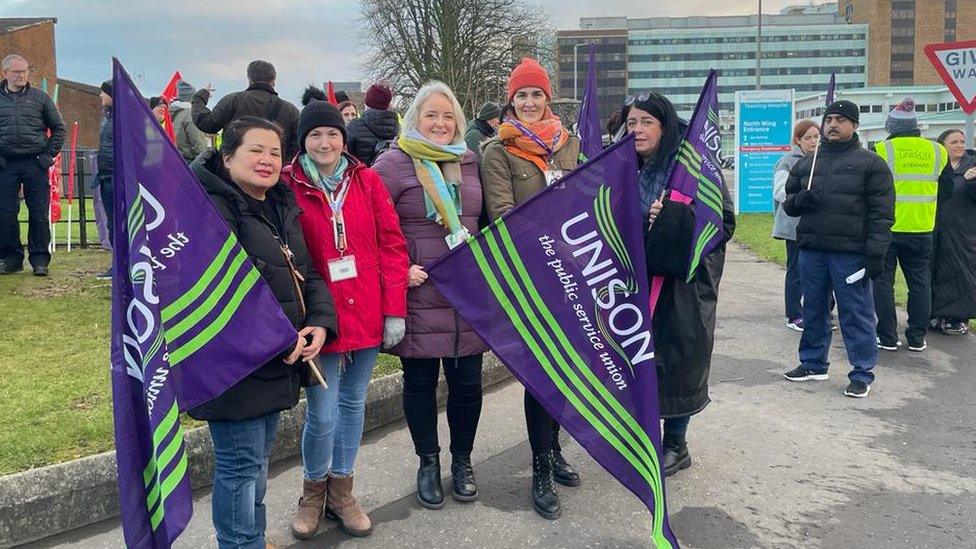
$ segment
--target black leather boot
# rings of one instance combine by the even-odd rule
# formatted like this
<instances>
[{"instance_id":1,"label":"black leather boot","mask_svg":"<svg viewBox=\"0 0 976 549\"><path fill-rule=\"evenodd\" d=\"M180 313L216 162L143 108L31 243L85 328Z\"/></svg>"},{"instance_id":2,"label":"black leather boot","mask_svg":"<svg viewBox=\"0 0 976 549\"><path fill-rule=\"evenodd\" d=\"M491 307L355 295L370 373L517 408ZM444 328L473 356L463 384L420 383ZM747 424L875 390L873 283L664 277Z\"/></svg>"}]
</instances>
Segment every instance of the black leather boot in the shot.
<instances>
[{"instance_id":1,"label":"black leather boot","mask_svg":"<svg viewBox=\"0 0 976 549\"><path fill-rule=\"evenodd\" d=\"M671 476L680 470L688 468L692 464L685 437L665 434L663 440L663 473L665 477Z\"/></svg>"},{"instance_id":2,"label":"black leather boot","mask_svg":"<svg viewBox=\"0 0 976 549\"><path fill-rule=\"evenodd\" d=\"M430 509L440 509L445 505L441 483L441 474L439 458L439 453L430 455L420 456L420 465L417 475L417 483L418 487L417 498L421 506Z\"/></svg>"},{"instance_id":3,"label":"black leather boot","mask_svg":"<svg viewBox=\"0 0 976 549\"><path fill-rule=\"evenodd\" d=\"M463 502L468 502L476 500L478 496L478 491L471 462L470 455L453 455L451 469L452 473L453 495L454 499Z\"/></svg>"},{"instance_id":4,"label":"black leather boot","mask_svg":"<svg viewBox=\"0 0 976 549\"><path fill-rule=\"evenodd\" d=\"M559 517L561 512L559 497L553 490L553 476L552 457L550 453L533 455L533 507L538 514L547 519L553 520Z\"/></svg>"},{"instance_id":5,"label":"black leather boot","mask_svg":"<svg viewBox=\"0 0 976 549\"><path fill-rule=\"evenodd\" d=\"M553 475L555 482L564 486L575 487L580 485L580 478L578 474L572 466L568 464L562 455L558 445L554 445L554 449L552 454L553 458Z\"/></svg>"}]
</instances>

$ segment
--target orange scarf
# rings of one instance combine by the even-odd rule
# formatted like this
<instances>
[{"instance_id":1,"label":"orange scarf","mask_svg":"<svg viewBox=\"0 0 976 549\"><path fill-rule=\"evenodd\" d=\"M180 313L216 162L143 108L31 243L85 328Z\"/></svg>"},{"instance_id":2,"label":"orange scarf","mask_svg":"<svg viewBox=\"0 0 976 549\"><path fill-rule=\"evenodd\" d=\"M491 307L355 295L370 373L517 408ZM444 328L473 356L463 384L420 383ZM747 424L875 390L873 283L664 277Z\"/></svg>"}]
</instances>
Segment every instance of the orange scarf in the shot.
<instances>
[{"instance_id":1,"label":"orange scarf","mask_svg":"<svg viewBox=\"0 0 976 549\"><path fill-rule=\"evenodd\" d=\"M550 169L550 152L530 137L525 135L514 123L507 121L501 124L498 129L498 136L510 153L533 163L543 172ZM547 107L542 119L534 123L521 122L522 125L550 147L552 155L561 149L569 139L569 132L563 127L559 118Z\"/></svg>"}]
</instances>

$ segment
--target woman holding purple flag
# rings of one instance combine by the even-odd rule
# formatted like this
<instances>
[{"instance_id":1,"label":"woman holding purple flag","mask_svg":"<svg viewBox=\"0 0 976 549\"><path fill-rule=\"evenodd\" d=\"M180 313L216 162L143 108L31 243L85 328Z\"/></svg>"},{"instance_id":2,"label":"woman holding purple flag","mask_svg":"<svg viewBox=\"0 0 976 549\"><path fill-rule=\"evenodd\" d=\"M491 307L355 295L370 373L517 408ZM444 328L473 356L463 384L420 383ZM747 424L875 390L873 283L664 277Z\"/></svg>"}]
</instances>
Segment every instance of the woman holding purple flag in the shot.
<instances>
[{"instance_id":1,"label":"woman holding purple flag","mask_svg":"<svg viewBox=\"0 0 976 549\"><path fill-rule=\"evenodd\" d=\"M471 462L471 455L482 406L482 359L487 347L428 279L423 266L441 256L476 232L482 207L482 189L479 177L477 155L468 149L465 139L465 119L459 103L448 86L436 81L422 86L406 113L400 137L372 164L390 191L408 246L410 261L406 335L390 352L400 357L403 367L403 408L420 464L417 475L418 501L425 508L438 509L444 506L438 445L436 389L441 366L448 385L447 416L450 433L451 468L454 499L464 502L475 501L478 493Z\"/></svg>"},{"instance_id":2,"label":"woman holding purple flag","mask_svg":"<svg viewBox=\"0 0 976 549\"><path fill-rule=\"evenodd\" d=\"M280 411L294 407L298 401L301 376L307 366L302 361L316 359L323 344L336 338L337 323L334 304L329 290L314 268L297 219L299 211L294 195L279 179L282 163L281 129L274 123L255 117L241 117L224 128L221 151L207 150L191 164L191 169L293 324L300 331L295 347L273 359L216 398L190 410L191 417L208 421L214 447L213 520L219 547L264 549L266 521L264 499L267 481L268 461L275 439Z\"/></svg>"},{"instance_id":3,"label":"woman holding purple flag","mask_svg":"<svg viewBox=\"0 0 976 549\"><path fill-rule=\"evenodd\" d=\"M647 212L645 240L648 262L649 277L658 277L656 285L652 284L652 301L657 289L658 295L652 321L659 391L660 415L664 419L662 471L666 477L692 465L685 438L690 418L708 405L708 378L713 347L718 288L724 268L725 250L724 243L702 259L692 282L685 281L689 248L674 244L691 242L695 225L694 214L687 206L667 199L670 168L674 163L687 124L678 117L671 101L653 91L626 98L621 114L628 133L634 134L639 170L639 189L642 211ZM735 226L733 203L727 189L723 184L724 241L731 239Z\"/></svg>"},{"instance_id":4,"label":"woman holding purple flag","mask_svg":"<svg viewBox=\"0 0 976 549\"><path fill-rule=\"evenodd\" d=\"M510 113L498 128L498 135L483 144L482 182L488 215L494 220L527 200L577 167L580 154L580 141L567 130L550 108L552 94L549 74L535 59L525 58L511 73L508 84L508 103L503 112ZM544 518L557 519L561 512L559 499L553 488L554 481L566 486L579 486L580 476L563 458L558 440L559 425L536 399L527 391L524 398L527 430L533 456L533 508Z\"/></svg>"},{"instance_id":5,"label":"woman holding purple flag","mask_svg":"<svg viewBox=\"0 0 976 549\"><path fill-rule=\"evenodd\" d=\"M405 241L389 193L377 173L345 151L346 125L337 107L325 101L312 100L303 108L298 122L300 151L281 176L295 193L302 213L298 218L304 232L315 268L326 280L336 302L339 326L337 339L323 347L321 363L329 388L316 385L305 388L308 406L302 440L303 490L291 527L296 538L305 539L315 535L323 512L351 536L368 536L372 531L372 522L353 495L354 467L362 436L367 389L381 346L393 347L403 338L405 327L408 260Z\"/></svg>"}]
</instances>

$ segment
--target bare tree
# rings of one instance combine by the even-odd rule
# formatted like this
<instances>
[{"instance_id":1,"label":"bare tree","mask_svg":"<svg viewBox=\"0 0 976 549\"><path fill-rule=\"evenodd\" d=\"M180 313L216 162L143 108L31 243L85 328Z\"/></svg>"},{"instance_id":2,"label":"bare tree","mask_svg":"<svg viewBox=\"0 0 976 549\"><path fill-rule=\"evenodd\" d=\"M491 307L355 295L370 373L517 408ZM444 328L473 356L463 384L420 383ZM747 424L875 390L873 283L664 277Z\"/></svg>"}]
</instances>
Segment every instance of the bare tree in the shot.
<instances>
[{"instance_id":1,"label":"bare tree","mask_svg":"<svg viewBox=\"0 0 976 549\"><path fill-rule=\"evenodd\" d=\"M360 37L368 52L363 68L371 78L386 78L398 93L409 100L423 84L430 80L440 80L452 87L466 113L472 113L485 101L496 101L503 96L507 78L511 70L523 56L551 57L553 53L544 46L553 42L543 38L553 32L545 26L543 14L524 0L363 0L363 13L359 25Z\"/></svg>"}]
</instances>

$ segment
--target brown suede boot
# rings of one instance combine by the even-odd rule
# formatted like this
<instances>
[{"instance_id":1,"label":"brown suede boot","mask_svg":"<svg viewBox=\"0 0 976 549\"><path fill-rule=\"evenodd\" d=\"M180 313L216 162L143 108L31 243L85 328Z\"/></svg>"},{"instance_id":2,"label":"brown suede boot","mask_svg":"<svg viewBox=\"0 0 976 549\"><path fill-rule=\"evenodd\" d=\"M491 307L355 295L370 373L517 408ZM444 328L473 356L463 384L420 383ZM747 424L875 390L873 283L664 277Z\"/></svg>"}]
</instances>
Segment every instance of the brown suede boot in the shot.
<instances>
[{"instance_id":1,"label":"brown suede boot","mask_svg":"<svg viewBox=\"0 0 976 549\"><path fill-rule=\"evenodd\" d=\"M322 514L326 499L329 479L314 481L303 480L303 494L299 500L298 507L292 523L292 534L299 539L308 539L314 536L318 531L319 521Z\"/></svg>"},{"instance_id":2,"label":"brown suede boot","mask_svg":"<svg viewBox=\"0 0 976 549\"><path fill-rule=\"evenodd\" d=\"M339 522L341 527L348 535L356 537L364 537L370 535L373 529L370 518L358 503L352 494L353 482L353 477L340 477L328 476L328 504L325 511L326 518Z\"/></svg>"}]
</instances>

